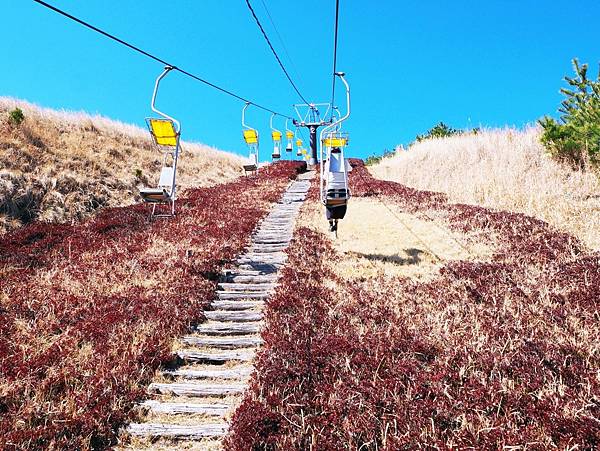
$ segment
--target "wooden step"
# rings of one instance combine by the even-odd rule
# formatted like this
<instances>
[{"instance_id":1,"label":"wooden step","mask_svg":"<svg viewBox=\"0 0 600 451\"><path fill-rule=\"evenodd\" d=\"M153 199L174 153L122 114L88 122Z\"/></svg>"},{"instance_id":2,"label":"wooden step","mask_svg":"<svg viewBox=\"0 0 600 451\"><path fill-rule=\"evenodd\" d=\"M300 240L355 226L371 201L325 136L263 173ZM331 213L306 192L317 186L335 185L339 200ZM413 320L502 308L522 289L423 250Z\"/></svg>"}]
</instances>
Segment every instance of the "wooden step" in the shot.
<instances>
[{"instance_id":1,"label":"wooden step","mask_svg":"<svg viewBox=\"0 0 600 451\"><path fill-rule=\"evenodd\" d=\"M176 352L179 358L187 362L212 362L220 364L231 361L252 361L255 355L254 351L243 351L235 350L216 352L203 352L187 349L183 349Z\"/></svg>"},{"instance_id":2,"label":"wooden step","mask_svg":"<svg viewBox=\"0 0 600 451\"><path fill-rule=\"evenodd\" d=\"M194 383L151 383L148 389L151 393L172 394L179 396L195 397L208 396L225 396L242 394L246 388L246 384L216 384L194 382Z\"/></svg>"},{"instance_id":3,"label":"wooden step","mask_svg":"<svg viewBox=\"0 0 600 451\"><path fill-rule=\"evenodd\" d=\"M257 254L255 253L269 253L280 252L288 248L288 244L280 245L265 245L261 243L256 243L250 247L250 252Z\"/></svg>"},{"instance_id":4,"label":"wooden step","mask_svg":"<svg viewBox=\"0 0 600 451\"><path fill-rule=\"evenodd\" d=\"M260 230L253 236L253 240L269 237L281 238L286 239L291 239L293 234L291 228L283 230L279 229L264 229Z\"/></svg>"},{"instance_id":5,"label":"wooden step","mask_svg":"<svg viewBox=\"0 0 600 451\"><path fill-rule=\"evenodd\" d=\"M204 314L207 319L215 321L238 322L252 322L259 321L263 319L263 313L256 311L230 311L217 310L213 311L205 311Z\"/></svg>"},{"instance_id":6,"label":"wooden step","mask_svg":"<svg viewBox=\"0 0 600 451\"><path fill-rule=\"evenodd\" d=\"M224 416L232 406L225 404L194 403L172 402L164 402L153 400L148 400L140 404L140 407L154 413L171 415L186 414L198 414L210 416Z\"/></svg>"},{"instance_id":7,"label":"wooden step","mask_svg":"<svg viewBox=\"0 0 600 451\"><path fill-rule=\"evenodd\" d=\"M241 269L258 270L265 272L278 272L279 268L283 266L283 263L269 263L252 261L248 261L243 263L239 263L239 266Z\"/></svg>"},{"instance_id":8,"label":"wooden step","mask_svg":"<svg viewBox=\"0 0 600 451\"><path fill-rule=\"evenodd\" d=\"M276 278L270 275L232 275L228 276L231 281L235 283L267 283L276 280Z\"/></svg>"},{"instance_id":9,"label":"wooden step","mask_svg":"<svg viewBox=\"0 0 600 451\"><path fill-rule=\"evenodd\" d=\"M247 378L253 370L253 367L244 365L245 366L237 366L230 368L223 369L212 366L210 367L203 368L199 365L194 365L195 368L183 368L175 370L165 371L162 374L167 377L190 379L236 379L241 380Z\"/></svg>"},{"instance_id":10,"label":"wooden step","mask_svg":"<svg viewBox=\"0 0 600 451\"><path fill-rule=\"evenodd\" d=\"M261 309L264 305L264 301L250 301L228 300L222 301L216 300L211 303L211 308L218 310L227 310L236 311L257 309Z\"/></svg>"},{"instance_id":11,"label":"wooden step","mask_svg":"<svg viewBox=\"0 0 600 451\"><path fill-rule=\"evenodd\" d=\"M268 298L272 290L266 291L255 291L244 293L240 292L224 291L216 291L219 300L263 300Z\"/></svg>"},{"instance_id":12,"label":"wooden step","mask_svg":"<svg viewBox=\"0 0 600 451\"><path fill-rule=\"evenodd\" d=\"M287 260L287 254L282 252L260 253L253 253L249 252L238 257L238 261L247 260L269 261L284 262Z\"/></svg>"},{"instance_id":13,"label":"wooden step","mask_svg":"<svg viewBox=\"0 0 600 451\"><path fill-rule=\"evenodd\" d=\"M254 239L254 245L260 244L263 245L285 245L287 249L288 246L289 248L289 244L291 240L292 239L265 238Z\"/></svg>"},{"instance_id":14,"label":"wooden step","mask_svg":"<svg viewBox=\"0 0 600 451\"><path fill-rule=\"evenodd\" d=\"M257 233L252 239L253 244L264 244L259 241L268 240L278 240L284 244L289 243L292 239L292 233L281 233L274 231L271 232L264 231Z\"/></svg>"},{"instance_id":15,"label":"wooden step","mask_svg":"<svg viewBox=\"0 0 600 451\"><path fill-rule=\"evenodd\" d=\"M237 261L240 265L247 264L261 263L264 264L282 265L286 263L287 258L269 256L269 254L252 254L252 256L245 256L239 257Z\"/></svg>"},{"instance_id":16,"label":"wooden step","mask_svg":"<svg viewBox=\"0 0 600 451\"><path fill-rule=\"evenodd\" d=\"M195 330L199 333L210 335L247 335L259 333L263 324L259 323L253 322L242 323L222 322L211 322L209 323L204 323L196 326Z\"/></svg>"},{"instance_id":17,"label":"wooden step","mask_svg":"<svg viewBox=\"0 0 600 451\"><path fill-rule=\"evenodd\" d=\"M253 237L253 245L264 245L262 246L269 245L288 245L292 238L291 234L286 236L279 234L261 234ZM276 243L278 244L273 244L273 242Z\"/></svg>"},{"instance_id":18,"label":"wooden step","mask_svg":"<svg viewBox=\"0 0 600 451\"><path fill-rule=\"evenodd\" d=\"M292 224L292 221L288 221L270 220L261 224L261 225L258 229L259 231L264 230L270 229L275 230L284 230L289 232L290 229Z\"/></svg>"},{"instance_id":19,"label":"wooden step","mask_svg":"<svg viewBox=\"0 0 600 451\"><path fill-rule=\"evenodd\" d=\"M274 223L266 223L261 225L261 227L257 228L253 235L261 233L278 233L291 235L293 232L293 221L286 221L288 222Z\"/></svg>"},{"instance_id":20,"label":"wooden step","mask_svg":"<svg viewBox=\"0 0 600 451\"><path fill-rule=\"evenodd\" d=\"M243 291L241 292L254 291L263 291L275 288L275 285L271 279L262 283L234 283L222 282L218 284L219 288L225 291L232 292L236 292Z\"/></svg>"},{"instance_id":21,"label":"wooden step","mask_svg":"<svg viewBox=\"0 0 600 451\"><path fill-rule=\"evenodd\" d=\"M262 345L263 341L259 336L241 337L208 337L192 335L188 335L181 338L182 342L188 345L203 347L209 347L217 349L234 349L254 347Z\"/></svg>"},{"instance_id":22,"label":"wooden step","mask_svg":"<svg viewBox=\"0 0 600 451\"><path fill-rule=\"evenodd\" d=\"M227 271L223 273L223 278L228 281L232 279L231 278L239 276L246 276L259 277L262 279L270 279L275 282L278 278L278 272L270 272L259 270L249 270L237 267L234 269L225 270Z\"/></svg>"},{"instance_id":23,"label":"wooden step","mask_svg":"<svg viewBox=\"0 0 600 451\"><path fill-rule=\"evenodd\" d=\"M263 260L253 260L247 259L249 260L241 260L238 262L241 268L274 268L278 269L284 266L285 262L277 261L271 261L267 262Z\"/></svg>"},{"instance_id":24,"label":"wooden step","mask_svg":"<svg viewBox=\"0 0 600 451\"><path fill-rule=\"evenodd\" d=\"M221 423L196 425L182 425L151 423L131 423L126 431L133 436L156 437L175 439L182 439L197 440L205 438L220 437L226 435L228 428L228 423Z\"/></svg>"}]
</instances>

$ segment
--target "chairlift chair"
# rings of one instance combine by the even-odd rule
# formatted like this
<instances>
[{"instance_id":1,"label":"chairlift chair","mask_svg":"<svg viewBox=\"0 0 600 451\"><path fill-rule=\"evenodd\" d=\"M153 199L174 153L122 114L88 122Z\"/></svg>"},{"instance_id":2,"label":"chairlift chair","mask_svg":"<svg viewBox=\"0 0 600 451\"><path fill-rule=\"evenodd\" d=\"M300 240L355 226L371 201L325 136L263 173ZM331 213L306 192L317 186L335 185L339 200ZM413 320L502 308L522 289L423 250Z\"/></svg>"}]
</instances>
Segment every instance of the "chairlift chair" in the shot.
<instances>
[{"instance_id":1,"label":"chairlift chair","mask_svg":"<svg viewBox=\"0 0 600 451\"><path fill-rule=\"evenodd\" d=\"M272 156L272 160L279 160L281 156L282 132L277 129L273 127L273 119L276 115L276 113L272 113L270 120L270 124L271 132L274 148Z\"/></svg>"},{"instance_id":2,"label":"chairlift chair","mask_svg":"<svg viewBox=\"0 0 600 451\"><path fill-rule=\"evenodd\" d=\"M341 124L350 116L350 97L349 86L344 77L343 73L339 72L334 75L339 77L346 87L347 109L346 115L335 120L321 131L320 137L321 183L320 192L321 200L326 209L326 216L330 226L330 231L337 235L338 220L344 219L347 209L347 205L351 195L348 184L348 174L352 169L345 157L344 151L349 142L348 134L341 131Z\"/></svg>"},{"instance_id":3,"label":"chairlift chair","mask_svg":"<svg viewBox=\"0 0 600 451\"><path fill-rule=\"evenodd\" d=\"M167 65L164 70L156 80L151 103L151 109L161 117L152 117L145 119L154 143L163 156L162 165L157 187L152 189L148 187L140 189L140 194L144 202L152 204L151 217L170 217L175 215L176 185L176 178L177 166L180 148L180 141L181 127L179 122L156 108L155 103L160 81L174 68ZM156 208L161 205L166 205L169 210L158 213Z\"/></svg>"},{"instance_id":4,"label":"chairlift chair","mask_svg":"<svg viewBox=\"0 0 600 451\"><path fill-rule=\"evenodd\" d=\"M306 153L305 149L303 149L303 143L302 139L298 138L296 140L296 145L297 151L296 156L301 157L302 157L302 155Z\"/></svg>"},{"instance_id":5,"label":"chairlift chair","mask_svg":"<svg viewBox=\"0 0 600 451\"><path fill-rule=\"evenodd\" d=\"M245 122L245 113L250 104L248 101L243 108L242 113L242 117L243 137L248 147L249 151L248 164L244 164L243 168L246 174L249 172L256 173L258 169L259 145L259 135L257 130L249 126Z\"/></svg>"},{"instance_id":6,"label":"chairlift chair","mask_svg":"<svg viewBox=\"0 0 600 451\"><path fill-rule=\"evenodd\" d=\"M293 149L293 140L295 136L294 132L288 128L288 119L286 119L286 126L285 124L286 130L286 137L287 141L286 148L286 152L292 153Z\"/></svg>"}]
</instances>

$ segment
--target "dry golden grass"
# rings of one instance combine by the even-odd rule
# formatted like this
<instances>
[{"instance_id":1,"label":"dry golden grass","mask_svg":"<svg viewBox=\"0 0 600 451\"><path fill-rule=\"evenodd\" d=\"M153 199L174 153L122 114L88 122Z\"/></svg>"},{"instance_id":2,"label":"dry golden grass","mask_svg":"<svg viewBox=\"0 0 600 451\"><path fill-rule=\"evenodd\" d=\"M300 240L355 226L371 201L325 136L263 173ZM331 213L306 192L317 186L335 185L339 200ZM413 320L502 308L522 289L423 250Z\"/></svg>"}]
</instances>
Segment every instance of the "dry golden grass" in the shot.
<instances>
[{"instance_id":1,"label":"dry golden grass","mask_svg":"<svg viewBox=\"0 0 600 451\"><path fill-rule=\"evenodd\" d=\"M476 135L468 135L423 141L370 168L372 174L381 179L395 181L414 188L443 192L449 195L451 201L485 206L497 209L524 213L546 221L556 227L575 235L593 249L600 249L600 181L593 171L578 171L562 165L548 157L539 141L539 129L529 128L522 131L514 129L485 130Z\"/></svg>"},{"instance_id":2,"label":"dry golden grass","mask_svg":"<svg viewBox=\"0 0 600 451\"><path fill-rule=\"evenodd\" d=\"M42 108L23 101L0 97L0 232L16 228L32 220L59 222L83 218L98 208L128 205L139 201L138 188L145 186L155 186L161 166L161 155L153 148L148 131L135 126L80 112L63 112ZM183 142L178 172L179 193L189 187L204 187L233 180L241 174L241 157L200 144ZM8 113L18 106L24 113L25 120L20 126L12 126L8 120Z\"/></svg>"},{"instance_id":3,"label":"dry golden grass","mask_svg":"<svg viewBox=\"0 0 600 451\"><path fill-rule=\"evenodd\" d=\"M361 279L374 277L379 275L408 277L418 280L428 280L436 276L443 263L437 257L443 260L486 260L492 255L491 240L486 244L472 240L468 237L449 230L439 217L434 223L403 212L393 203L384 204L374 198L354 198L350 201L346 217L340 221L337 239L329 232L322 205L317 202L306 203L297 225L307 227L318 231L329 237L334 247L343 257L340 261L335 263L337 274L347 279ZM457 245L455 239L459 239L464 248Z\"/></svg>"},{"instance_id":4,"label":"dry golden grass","mask_svg":"<svg viewBox=\"0 0 600 451\"><path fill-rule=\"evenodd\" d=\"M130 442L125 445L122 445L115 448L116 451L172 451L176 450L195 451L221 451L223 448L221 442L217 440L207 439L196 441L171 441L162 439L162 440L153 441L148 439L138 438L132 438Z\"/></svg>"}]
</instances>

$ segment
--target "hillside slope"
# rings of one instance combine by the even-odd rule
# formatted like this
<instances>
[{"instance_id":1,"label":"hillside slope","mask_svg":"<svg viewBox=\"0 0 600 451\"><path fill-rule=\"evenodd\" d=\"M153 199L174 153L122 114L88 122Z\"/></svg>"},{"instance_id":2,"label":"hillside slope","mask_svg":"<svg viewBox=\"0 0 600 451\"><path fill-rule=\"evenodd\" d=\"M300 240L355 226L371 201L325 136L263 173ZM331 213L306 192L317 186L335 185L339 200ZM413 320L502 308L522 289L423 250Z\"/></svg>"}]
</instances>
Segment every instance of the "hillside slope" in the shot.
<instances>
[{"instance_id":1,"label":"hillside slope","mask_svg":"<svg viewBox=\"0 0 600 451\"><path fill-rule=\"evenodd\" d=\"M600 249L600 180L591 172L583 172L570 169L548 158L539 140L539 131L533 127L523 131L512 129L484 130L478 134L426 140L413 146L407 151L399 153L370 168L372 174L381 179L398 182L414 188L446 193L451 201L480 205L497 209L523 213L539 218L564 231L574 234L591 248Z\"/></svg>"},{"instance_id":2,"label":"hillside slope","mask_svg":"<svg viewBox=\"0 0 600 451\"><path fill-rule=\"evenodd\" d=\"M160 170L161 156L153 147L147 130L98 116L91 116L84 113L62 112L38 107L23 101L0 97L0 234L34 220L60 222L85 217L98 208L128 205L139 201L138 188L142 186L153 186ZM241 160L238 156L203 145L183 142L177 181L181 190L189 187L204 187L229 181L239 176ZM9 112L17 107L24 112L25 120L19 126L9 123Z\"/></svg>"}]
</instances>

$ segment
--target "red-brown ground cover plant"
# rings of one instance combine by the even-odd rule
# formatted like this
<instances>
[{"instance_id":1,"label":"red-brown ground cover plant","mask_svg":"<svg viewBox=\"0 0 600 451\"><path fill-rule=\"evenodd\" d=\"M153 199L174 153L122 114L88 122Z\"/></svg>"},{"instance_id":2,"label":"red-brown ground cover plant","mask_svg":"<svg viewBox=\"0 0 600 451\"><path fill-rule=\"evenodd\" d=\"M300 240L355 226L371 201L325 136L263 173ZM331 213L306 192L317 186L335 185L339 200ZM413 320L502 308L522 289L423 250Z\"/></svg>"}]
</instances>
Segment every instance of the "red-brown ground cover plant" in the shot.
<instances>
[{"instance_id":1,"label":"red-brown ground cover plant","mask_svg":"<svg viewBox=\"0 0 600 451\"><path fill-rule=\"evenodd\" d=\"M148 222L148 209L143 205L105 210L92 220L73 225L36 223L2 237L0 249L0 449L103 449L114 443L117 429L131 418L133 404L144 396L144 389L159 364L170 359L172 339L203 318L203 309L212 298L218 272L246 246L251 232L299 169L298 163L282 162L262 170L260 175L213 187L189 190L178 201L176 218Z\"/></svg>"},{"instance_id":2,"label":"red-brown ground cover plant","mask_svg":"<svg viewBox=\"0 0 600 451\"><path fill-rule=\"evenodd\" d=\"M586 253L576 239L528 216L447 203L444 195L413 190L394 183L375 180L354 161L353 195L377 195L412 212L443 211L455 229L495 231L499 249L489 262L446 261L437 277L427 282L383 276L369 279L345 279L336 274L336 262L341 258L322 235L302 228L288 251L290 258L274 297L268 303L264 347L259 355L250 392L236 413L227 443L231 450L292 449L304 450L374 449L599 449L600 437L600 255Z\"/></svg>"}]
</instances>

